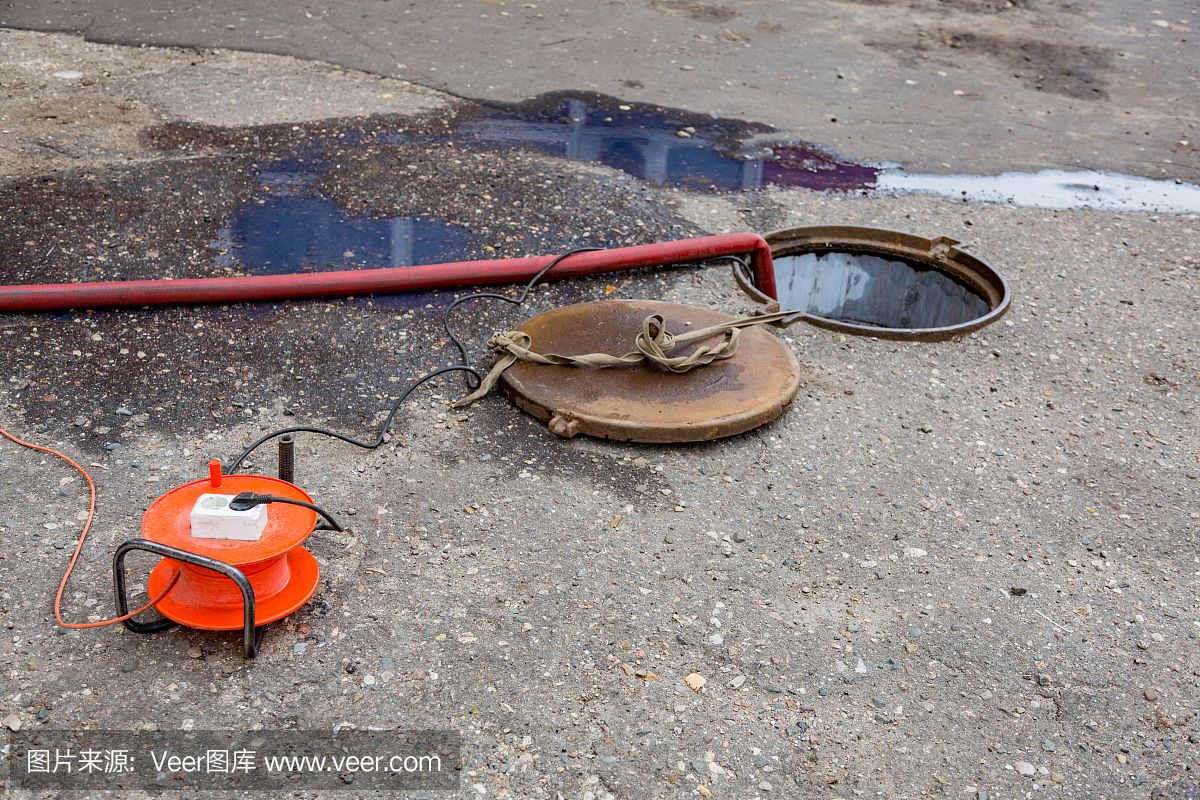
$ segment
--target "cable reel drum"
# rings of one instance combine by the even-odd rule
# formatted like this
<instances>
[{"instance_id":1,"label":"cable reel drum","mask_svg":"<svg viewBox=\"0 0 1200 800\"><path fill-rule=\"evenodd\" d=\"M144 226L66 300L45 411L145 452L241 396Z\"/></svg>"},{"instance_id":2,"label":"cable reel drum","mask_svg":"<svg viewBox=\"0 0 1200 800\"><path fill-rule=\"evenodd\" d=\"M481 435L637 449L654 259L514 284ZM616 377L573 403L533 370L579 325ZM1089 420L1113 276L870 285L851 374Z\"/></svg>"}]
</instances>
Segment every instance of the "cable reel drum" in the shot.
<instances>
[{"instance_id":1,"label":"cable reel drum","mask_svg":"<svg viewBox=\"0 0 1200 800\"><path fill-rule=\"evenodd\" d=\"M150 622L124 621L126 628L137 633L151 633L179 625L208 631L243 631L243 654L250 659L257 654L266 626L295 612L306 604L316 591L320 575L316 558L301 545L316 528L318 515L324 516L334 530L342 529L302 488L281 477L245 474L222 475L220 461L211 461L209 477L176 487L155 500L142 516L142 538L124 542L114 554L114 583L118 612L129 612L123 562L130 551L139 550L163 556L150 573L147 592L152 598L167 592L155 606L163 618ZM292 442L280 442L281 468L291 478Z\"/></svg>"}]
</instances>

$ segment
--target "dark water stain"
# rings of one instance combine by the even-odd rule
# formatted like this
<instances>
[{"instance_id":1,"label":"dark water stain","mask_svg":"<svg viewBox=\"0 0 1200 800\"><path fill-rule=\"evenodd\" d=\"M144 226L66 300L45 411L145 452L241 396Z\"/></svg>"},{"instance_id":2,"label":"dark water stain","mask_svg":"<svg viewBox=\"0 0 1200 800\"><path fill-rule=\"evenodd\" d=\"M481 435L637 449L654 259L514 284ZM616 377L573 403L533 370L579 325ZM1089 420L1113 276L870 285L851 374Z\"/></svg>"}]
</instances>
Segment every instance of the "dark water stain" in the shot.
<instances>
[{"instance_id":1,"label":"dark water stain","mask_svg":"<svg viewBox=\"0 0 1200 800\"><path fill-rule=\"evenodd\" d=\"M744 190L774 185L830 191L861 191L874 186L879 167L843 160L813 144L799 142L746 146L747 139L775 132L769 126L645 104L628 103L603 95L588 93L549 93L519 104L472 109L461 115L456 127L479 146L517 146L577 161L604 164L655 184L697 189Z\"/></svg>"},{"instance_id":2,"label":"dark water stain","mask_svg":"<svg viewBox=\"0 0 1200 800\"><path fill-rule=\"evenodd\" d=\"M639 183L567 169L555 161L516 150L467 151L452 140L381 146L378 134L406 129L422 137L445 131L445 113L424 120L387 116L248 128L169 125L146 135L171 157L1 183L0 271L10 283L215 277L276 270L351 267L562 252L577 246L629 244L694 236L701 232ZM249 424L266 429L307 420L362 433L379 423L379 409L412 378L457 357L445 344L438 316L455 291L366 298L84 312L59 315L0 315L0 369L29 429L70 437L99 460L124 457L103 447L162 430L178 433ZM512 328L525 314L607 295L609 282L631 295L660 296L676 278L666 271L643 272L553 283L535 292L525 308L479 302L462 308L454 323L477 357L492 331ZM203 456L229 457L227 442L207 445ZM447 397L458 396L462 384L454 377L441 382ZM493 425L501 427L508 413L496 406ZM114 413L120 406L134 410L134 418Z\"/></svg>"},{"instance_id":3,"label":"dark water stain","mask_svg":"<svg viewBox=\"0 0 1200 800\"><path fill-rule=\"evenodd\" d=\"M1030 37L989 33L979 29L947 28L932 25L917 27L874 41L866 41L866 46L883 52L905 66L928 69L935 65L953 68L992 71L998 80L1016 80L1029 90L1056 94L1084 101L1100 101L1108 98L1107 82L1120 58L1118 50L1071 42L1059 42ZM943 6L952 5L946 0L901 0L908 3L927 3ZM968 4L983 6L975 0L959 0L955 4L960 8Z\"/></svg>"},{"instance_id":4,"label":"dark water stain","mask_svg":"<svg viewBox=\"0 0 1200 800\"><path fill-rule=\"evenodd\" d=\"M696 2L692 0L656 0L651 4L655 9L669 13L685 15L698 22L717 23L729 22L739 17L739 12L727 6Z\"/></svg>"},{"instance_id":5,"label":"dark water stain","mask_svg":"<svg viewBox=\"0 0 1200 800\"><path fill-rule=\"evenodd\" d=\"M481 146L453 124L463 109L418 117L382 116L329 121L299 126L265 126L243 130L169 124L148 133L145 140L162 150L221 153L239 158L244 179L256 188L225 218L207 244L212 263L230 273L293 274L307 271L391 267L557 252L581 246L613 247L644 242L651 231L666 223L672 230L652 238L682 238L699 232L673 215L670 205L650 199L636 185L613 185L610 178L563 170L561 165L518 148ZM423 292L356 300L385 308L436 308L453 298L446 292ZM565 297L594 292L593 281L573 281L559 293Z\"/></svg>"},{"instance_id":6,"label":"dark water stain","mask_svg":"<svg viewBox=\"0 0 1200 800\"><path fill-rule=\"evenodd\" d=\"M907 9L944 11L949 8L970 12L983 14L1002 13L1026 7L1038 0L849 0L863 5L886 6L893 6Z\"/></svg>"},{"instance_id":7,"label":"dark water stain","mask_svg":"<svg viewBox=\"0 0 1200 800\"><path fill-rule=\"evenodd\" d=\"M924 329L958 325L984 316L991 310L987 300L966 284L946 273L927 266L873 255L826 252L784 256L775 259L775 269L781 309L799 311L832 320L881 328L906 329Z\"/></svg>"},{"instance_id":8,"label":"dark water stain","mask_svg":"<svg viewBox=\"0 0 1200 800\"><path fill-rule=\"evenodd\" d=\"M1107 100L1106 76L1112 72L1116 51L1074 43L1059 43L1030 38L991 35L976 31L939 31L938 35L941 45L947 49L985 57L1000 63L1028 88L1082 100Z\"/></svg>"},{"instance_id":9,"label":"dark water stain","mask_svg":"<svg viewBox=\"0 0 1200 800\"><path fill-rule=\"evenodd\" d=\"M217 251L216 262L223 266L237 266L255 274L287 274L317 270L397 267L467 259L478 249L478 237L465 227L428 215L375 217L348 213L342 206L322 194L317 183L331 168L319 141L306 143L304 156L279 159L258 170L256 177L262 195L237 207L209 246Z\"/></svg>"}]
</instances>

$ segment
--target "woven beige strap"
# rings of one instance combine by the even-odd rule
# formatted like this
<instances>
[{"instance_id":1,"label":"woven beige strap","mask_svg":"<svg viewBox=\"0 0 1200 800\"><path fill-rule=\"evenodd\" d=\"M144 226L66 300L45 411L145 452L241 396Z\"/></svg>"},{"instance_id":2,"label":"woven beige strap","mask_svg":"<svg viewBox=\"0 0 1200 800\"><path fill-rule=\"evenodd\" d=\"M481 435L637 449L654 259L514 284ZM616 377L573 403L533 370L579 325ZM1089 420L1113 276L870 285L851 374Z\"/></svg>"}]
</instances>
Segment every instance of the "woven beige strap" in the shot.
<instances>
[{"instance_id":1,"label":"woven beige strap","mask_svg":"<svg viewBox=\"0 0 1200 800\"><path fill-rule=\"evenodd\" d=\"M487 346L498 355L491 370L473 393L455 402L454 408L469 405L490 392L503 372L518 361L531 364L601 368L632 365L648 361L669 372L682 373L735 355L738 345L739 329L781 320L795 312L780 312L743 318L681 334L674 334L666 330L663 317L657 313L646 317L634 342L636 351L617 356L605 353L566 355L551 353L538 353L530 349L532 340L529 334L518 330L494 333ZM666 355L678 345L718 335L723 336L717 344L698 347L687 355L673 356Z\"/></svg>"}]
</instances>

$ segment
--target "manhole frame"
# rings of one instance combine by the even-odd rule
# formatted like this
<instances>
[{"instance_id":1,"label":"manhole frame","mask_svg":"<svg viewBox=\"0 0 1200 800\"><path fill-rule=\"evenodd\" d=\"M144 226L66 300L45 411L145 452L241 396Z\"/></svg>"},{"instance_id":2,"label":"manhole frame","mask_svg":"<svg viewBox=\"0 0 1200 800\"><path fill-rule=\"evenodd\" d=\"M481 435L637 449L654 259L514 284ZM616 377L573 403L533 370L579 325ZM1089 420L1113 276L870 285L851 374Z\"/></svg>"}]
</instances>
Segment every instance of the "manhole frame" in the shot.
<instances>
[{"instance_id":1,"label":"manhole frame","mask_svg":"<svg viewBox=\"0 0 1200 800\"><path fill-rule=\"evenodd\" d=\"M1001 273L981 259L958 248L959 241L946 237L929 239L891 230L850 226L807 226L776 231L764 235L774 258L812 253L842 252L887 257L936 269L965 283L987 302L990 310L978 318L954 325L931 328L885 328L841 321L798 311L780 321L778 325L787 326L801 320L817 326L849 334L887 339L915 341L940 341L970 333L993 323L1007 312L1011 304L1011 288ZM780 310L779 302L759 290L745 266L735 261L733 269L735 280L744 292L771 312Z\"/></svg>"}]
</instances>

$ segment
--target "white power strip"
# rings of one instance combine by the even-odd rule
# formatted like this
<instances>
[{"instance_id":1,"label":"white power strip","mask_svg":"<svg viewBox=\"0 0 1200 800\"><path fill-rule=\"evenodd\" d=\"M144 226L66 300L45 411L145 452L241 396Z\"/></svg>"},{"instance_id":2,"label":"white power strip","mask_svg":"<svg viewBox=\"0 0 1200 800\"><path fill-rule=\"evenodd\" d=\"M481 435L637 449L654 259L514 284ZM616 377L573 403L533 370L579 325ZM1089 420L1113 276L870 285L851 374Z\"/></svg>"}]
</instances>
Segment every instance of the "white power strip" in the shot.
<instances>
[{"instance_id":1,"label":"white power strip","mask_svg":"<svg viewBox=\"0 0 1200 800\"><path fill-rule=\"evenodd\" d=\"M203 494L197 500L190 513L191 536L199 538L257 541L261 538L268 521L268 510L266 504L261 504L243 511L233 510L228 506L235 495Z\"/></svg>"}]
</instances>

